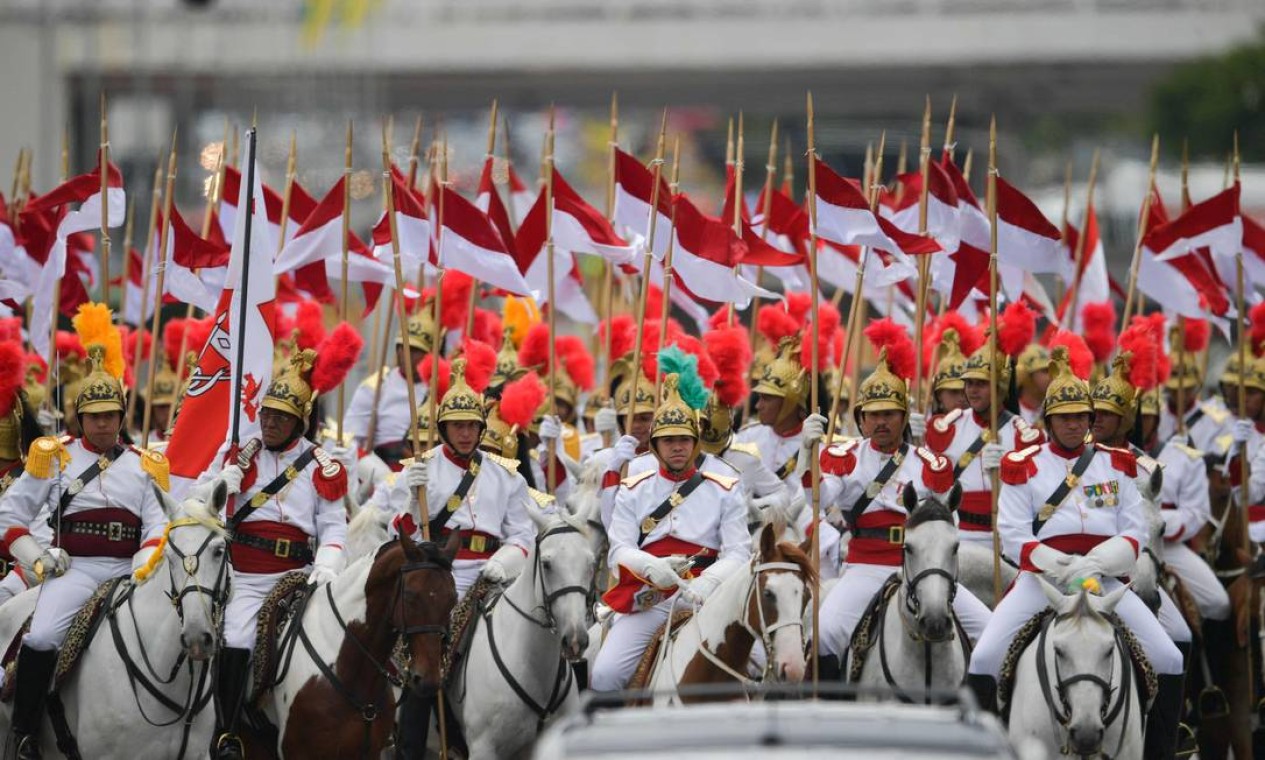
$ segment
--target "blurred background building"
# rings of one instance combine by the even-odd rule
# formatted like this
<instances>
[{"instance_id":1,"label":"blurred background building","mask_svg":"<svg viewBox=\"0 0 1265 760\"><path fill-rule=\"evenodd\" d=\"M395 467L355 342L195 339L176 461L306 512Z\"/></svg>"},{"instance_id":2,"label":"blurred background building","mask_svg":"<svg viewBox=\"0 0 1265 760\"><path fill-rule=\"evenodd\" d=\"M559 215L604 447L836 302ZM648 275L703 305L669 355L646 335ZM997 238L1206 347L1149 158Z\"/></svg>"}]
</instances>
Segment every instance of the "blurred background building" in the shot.
<instances>
[{"instance_id":1,"label":"blurred background building","mask_svg":"<svg viewBox=\"0 0 1265 760\"><path fill-rule=\"evenodd\" d=\"M603 197L608 106L613 90L620 94L620 144L646 157L661 108L670 108L669 131L683 140L682 186L705 203L721 201L727 120L741 111L745 118L747 188L759 190L772 120L789 139L798 186L802 187L806 90L816 97L819 150L846 174L859 175L864 151L886 129L889 172L906 144L911 168L917 161L918 124L925 95L932 98L936 145L941 141L951 98L958 96L958 156L975 149L974 180L980 186L989 115L999 118L1002 173L1038 198L1056 224L1062 214L1064 167L1072 164L1074 220L1094 148L1103 151L1099 206L1113 270L1127 260L1145 177L1150 132L1185 111L1174 71L1246 45L1262 49L1263 0L1 0L0 7L0 165L11 164L21 147L34 150L33 183L38 191L50 187L61 173L63 139L71 174L87 170L98 146L98 97L108 93L112 151L135 198L147 199L155 163L179 126L179 201L196 205L223 136L258 115L265 181L280 187L291 134L298 138L298 180L319 194L340 175L346 121L356 123L356 225L367 226L380 209L381 125L394 116L393 155L404 162L416 117L425 116L424 143L443 125L458 188L472 190L485 149L488 103L496 97L510 121L512 156L523 177L536 176L548 104L558 106L558 165L595 202ZM1193 86L1217 90L1240 111L1203 113L1192 105L1187 134L1161 134L1166 150L1161 190L1175 200L1178 145L1185 136L1197 141L1192 193L1197 200L1221 189L1236 113L1263 119L1265 86L1197 79ZM1265 210L1265 174L1247 169L1244 206ZM1265 158L1265 128L1244 137L1247 155ZM1256 83L1265 82L1265 54L1259 54Z\"/></svg>"}]
</instances>

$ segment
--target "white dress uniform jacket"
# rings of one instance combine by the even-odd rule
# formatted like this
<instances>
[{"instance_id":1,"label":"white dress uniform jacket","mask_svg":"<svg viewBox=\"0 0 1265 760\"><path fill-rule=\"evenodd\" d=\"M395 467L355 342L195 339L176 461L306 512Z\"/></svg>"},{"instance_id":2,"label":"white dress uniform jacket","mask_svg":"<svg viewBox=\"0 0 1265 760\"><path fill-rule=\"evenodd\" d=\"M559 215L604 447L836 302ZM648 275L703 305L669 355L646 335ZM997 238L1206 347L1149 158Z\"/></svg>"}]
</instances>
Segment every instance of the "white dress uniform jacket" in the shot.
<instances>
[{"instance_id":1,"label":"white dress uniform jacket","mask_svg":"<svg viewBox=\"0 0 1265 760\"><path fill-rule=\"evenodd\" d=\"M372 376L356 388L344 415L344 431L352 436L362 448L370 449L383 444L402 441L406 436L411 420L408 395L407 381L399 368L392 368L385 376L379 402L374 442L367 441L369 424L375 392ZM427 399L427 384L423 382L414 382L415 402L420 405Z\"/></svg>"}]
</instances>

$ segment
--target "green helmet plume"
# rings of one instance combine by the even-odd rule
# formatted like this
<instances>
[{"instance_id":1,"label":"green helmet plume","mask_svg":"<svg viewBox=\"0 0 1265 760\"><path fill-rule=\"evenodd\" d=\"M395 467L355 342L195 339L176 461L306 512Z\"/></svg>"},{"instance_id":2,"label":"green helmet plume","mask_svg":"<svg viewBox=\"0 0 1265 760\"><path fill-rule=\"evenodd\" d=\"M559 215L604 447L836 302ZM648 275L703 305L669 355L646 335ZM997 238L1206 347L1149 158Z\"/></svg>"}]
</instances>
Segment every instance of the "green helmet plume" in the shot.
<instances>
[{"instance_id":1,"label":"green helmet plume","mask_svg":"<svg viewBox=\"0 0 1265 760\"><path fill-rule=\"evenodd\" d=\"M698 360L696 356L684 352L676 345L663 348L658 355L658 371L664 375L675 373L678 377L678 391L685 404L695 411L702 410L706 406L709 394L698 372Z\"/></svg>"}]
</instances>

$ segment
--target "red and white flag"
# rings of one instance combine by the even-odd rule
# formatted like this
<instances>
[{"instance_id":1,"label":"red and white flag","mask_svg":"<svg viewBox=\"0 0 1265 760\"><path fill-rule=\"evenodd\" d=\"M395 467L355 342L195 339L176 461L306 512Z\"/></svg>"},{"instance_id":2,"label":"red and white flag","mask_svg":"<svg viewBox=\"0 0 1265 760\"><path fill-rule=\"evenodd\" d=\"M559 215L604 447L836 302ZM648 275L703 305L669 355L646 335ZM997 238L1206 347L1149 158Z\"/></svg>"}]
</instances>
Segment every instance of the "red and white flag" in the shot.
<instances>
[{"instance_id":1,"label":"red and white flag","mask_svg":"<svg viewBox=\"0 0 1265 760\"><path fill-rule=\"evenodd\" d=\"M444 212L439 238L439 259L441 266L456 269L490 285L517 295L530 295L531 288L518 269L511 248L505 244L495 224L484 212L449 187L440 190L443 194Z\"/></svg>"},{"instance_id":2,"label":"red and white flag","mask_svg":"<svg viewBox=\"0 0 1265 760\"><path fill-rule=\"evenodd\" d=\"M274 274L279 275L296 272L296 284L316 296L332 297L328 284L329 279L342 280L343 220L346 177L340 177L334 185L298 227L293 237L284 247L274 263ZM394 284L394 275L391 268L372 257L361 240L349 231L348 279L352 282L363 282L387 285Z\"/></svg>"},{"instance_id":3,"label":"red and white flag","mask_svg":"<svg viewBox=\"0 0 1265 760\"><path fill-rule=\"evenodd\" d=\"M497 230L507 251L514 255L515 234L513 221L495 183L494 172L496 161L494 157L487 156L480 177L475 200L475 206L486 214Z\"/></svg>"},{"instance_id":4,"label":"red and white flag","mask_svg":"<svg viewBox=\"0 0 1265 760\"><path fill-rule=\"evenodd\" d=\"M934 239L906 233L890 221L873 213L858 184L837 174L820 159L816 159L817 211L817 235L840 244L867 246L890 252L897 256L930 254L941 250Z\"/></svg>"},{"instance_id":5,"label":"red and white flag","mask_svg":"<svg viewBox=\"0 0 1265 760\"><path fill-rule=\"evenodd\" d=\"M177 209L173 205L167 243L166 270L164 281L164 301L191 304L207 313L212 313L225 286L230 256L230 247L199 237L187 224ZM152 265L149 283L151 304L155 275ZM160 244L156 234L155 251Z\"/></svg>"},{"instance_id":6,"label":"red and white flag","mask_svg":"<svg viewBox=\"0 0 1265 760\"><path fill-rule=\"evenodd\" d=\"M614 264L630 264L635 261L637 249L618 236L606 218L585 200L565 181L560 172L554 169L552 190L554 207L551 230L555 246L574 253L597 255Z\"/></svg>"},{"instance_id":7,"label":"red and white flag","mask_svg":"<svg viewBox=\"0 0 1265 760\"><path fill-rule=\"evenodd\" d=\"M948 310L957 309L978 286L983 285L980 290L986 291L988 286L986 279L990 259L991 225L960 169L945 155L941 168L953 186L957 201L959 228L957 249L946 249L947 255L933 257L931 263L932 286L949 299Z\"/></svg>"},{"instance_id":8,"label":"red and white flag","mask_svg":"<svg viewBox=\"0 0 1265 760\"><path fill-rule=\"evenodd\" d=\"M643 249L647 244L651 206L654 183L653 173L632 156L616 148L615 221L632 236L634 243ZM655 256L661 259L665 255L671 236L672 197L667 181L661 176L659 180L659 190L657 198L657 218L655 222L655 238L652 250Z\"/></svg>"},{"instance_id":9,"label":"red and white flag","mask_svg":"<svg viewBox=\"0 0 1265 760\"><path fill-rule=\"evenodd\" d=\"M931 161L928 169L927 220L927 233L934 238L944 252L957 251L961 234L961 215L958 196L952 180L941 166ZM920 200L922 189L922 176L919 171L898 176L896 181L904 187L902 195L891 211L891 221L904 231L913 234L920 233Z\"/></svg>"},{"instance_id":10,"label":"red and white flag","mask_svg":"<svg viewBox=\"0 0 1265 760\"><path fill-rule=\"evenodd\" d=\"M1153 230L1150 249L1161 261L1182 257L1191 252L1202 252L1211 262L1220 280L1229 285L1237 281L1237 260L1244 241L1244 231L1240 208L1240 185L1236 182L1229 188L1206 200L1192 206L1171 222ZM1245 278L1250 278L1245 257Z\"/></svg>"},{"instance_id":11,"label":"red and white flag","mask_svg":"<svg viewBox=\"0 0 1265 760\"><path fill-rule=\"evenodd\" d=\"M1025 273L1059 273L1063 267L1062 236L1058 229L1044 216L1036 205L1020 191L998 176L996 180L997 208L997 243L999 275L1007 297L1013 300L1022 298L1025 288Z\"/></svg>"},{"instance_id":12,"label":"red and white flag","mask_svg":"<svg viewBox=\"0 0 1265 760\"><path fill-rule=\"evenodd\" d=\"M1076 273L1076 254L1080 241L1080 232L1069 222L1065 227L1064 246L1065 264L1062 276L1067 287L1057 311L1058 318L1065 328L1078 333L1081 329L1081 314L1069 315L1065 312L1070 306L1073 292L1079 292L1075 299L1079 305L1108 301L1111 297L1111 286L1106 266L1104 247L1100 236L1096 211L1090 205L1085 226L1085 239L1082 253L1079 280Z\"/></svg>"},{"instance_id":13,"label":"red and white flag","mask_svg":"<svg viewBox=\"0 0 1265 760\"><path fill-rule=\"evenodd\" d=\"M272 269L276 238L269 232L262 183L255 169L253 188L242 185L236 208L253 210L249 240L246 228L247 213L237 213L226 285L215 311L215 326L206 345L202 347L166 453L171 461L172 495L179 499L190 484L208 468L221 444L232 439L234 421L241 443L259 434L258 410L271 379L274 343L275 280ZM246 156L253 155L254 131L250 130L242 144ZM240 322L244 304L245 322ZM236 365L240 354L243 364ZM240 396L237 392L240 377Z\"/></svg>"},{"instance_id":14,"label":"red and white flag","mask_svg":"<svg viewBox=\"0 0 1265 760\"><path fill-rule=\"evenodd\" d=\"M396 220L396 232L402 270L406 281L414 280L420 267L425 265L427 274L433 275L432 228L425 209L425 201L417 192L408 187L407 179L393 166L391 170L394 208ZM394 250L392 246L390 221L384 212L374 225L372 235L374 256L394 271Z\"/></svg>"},{"instance_id":15,"label":"red and white flag","mask_svg":"<svg viewBox=\"0 0 1265 760\"><path fill-rule=\"evenodd\" d=\"M1161 304L1166 312L1194 318L1226 317L1234 312L1228 289L1217 272L1208 250L1190 250L1162 259L1155 251L1174 252L1180 248L1181 228L1174 227L1176 220L1170 221L1158 192L1154 190L1147 230L1143 238L1137 285L1139 291ZM1213 320L1224 328L1225 320Z\"/></svg>"},{"instance_id":16,"label":"red and white flag","mask_svg":"<svg viewBox=\"0 0 1265 760\"><path fill-rule=\"evenodd\" d=\"M549 258L546 254L545 215L545 199L543 191L524 218L518 230L514 246L518 267L538 304L544 306L548 301L549 277ZM574 254L560 245L555 241L553 248L554 274L554 297L557 302L550 307L576 321L587 324L596 324L598 320L597 314L583 290L583 285Z\"/></svg>"},{"instance_id":17,"label":"red and white flag","mask_svg":"<svg viewBox=\"0 0 1265 760\"><path fill-rule=\"evenodd\" d=\"M1245 277L1253 290L1265 288L1265 227L1246 215L1242 215L1243 233L1243 240L1242 245Z\"/></svg>"},{"instance_id":18,"label":"red and white flag","mask_svg":"<svg viewBox=\"0 0 1265 760\"><path fill-rule=\"evenodd\" d=\"M695 297L718 303L733 304L739 308L745 308L754 296L774 300L781 298L778 294L761 288L740 275L736 269L747 249L744 241L738 241L731 226L704 214L682 193L675 198L674 250L672 264L674 272Z\"/></svg>"}]
</instances>

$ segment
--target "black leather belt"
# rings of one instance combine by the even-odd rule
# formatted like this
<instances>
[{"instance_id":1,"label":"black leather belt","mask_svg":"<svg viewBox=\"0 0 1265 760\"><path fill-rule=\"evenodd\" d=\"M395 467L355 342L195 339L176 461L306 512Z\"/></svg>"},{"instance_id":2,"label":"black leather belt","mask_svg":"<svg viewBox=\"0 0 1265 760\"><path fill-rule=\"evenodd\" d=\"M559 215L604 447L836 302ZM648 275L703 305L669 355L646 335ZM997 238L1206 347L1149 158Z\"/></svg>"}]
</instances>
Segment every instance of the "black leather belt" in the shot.
<instances>
[{"instance_id":1,"label":"black leather belt","mask_svg":"<svg viewBox=\"0 0 1265 760\"><path fill-rule=\"evenodd\" d=\"M960 523L965 523L973 525L985 527L991 529L992 525L992 520L991 515L983 515L959 510L958 515Z\"/></svg>"},{"instance_id":2,"label":"black leather belt","mask_svg":"<svg viewBox=\"0 0 1265 760\"><path fill-rule=\"evenodd\" d=\"M140 532L138 527L115 521L101 522L65 520L61 527L61 531L68 534L88 536L103 538L109 541L121 541L134 542L139 540Z\"/></svg>"},{"instance_id":3,"label":"black leather belt","mask_svg":"<svg viewBox=\"0 0 1265 760\"><path fill-rule=\"evenodd\" d=\"M494 537L478 533L467 532L462 535L460 544L461 548L477 553L495 553L502 545L502 541ZM445 536L450 535L451 530L446 530L441 534Z\"/></svg>"},{"instance_id":4,"label":"black leather belt","mask_svg":"<svg viewBox=\"0 0 1265 760\"><path fill-rule=\"evenodd\" d=\"M903 525L894 525L892 526L877 528L854 528L850 530L854 538L860 538L879 539L893 545L904 545L904 532L905 530Z\"/></svg>"},{"instance_id":5,"label":"black leather belt","mask_svg":"<svg viewBox=\"0 0 1265 760\"><path fill-rule=\"evenodd\" d=\"M261 550L280 558L301 562L306 564L314 561L314 553L308 541L296 541L282 538L278 539L271 539L240 533L235 533L232 542L245 547Z\"/></svg>"}]
</instances>

